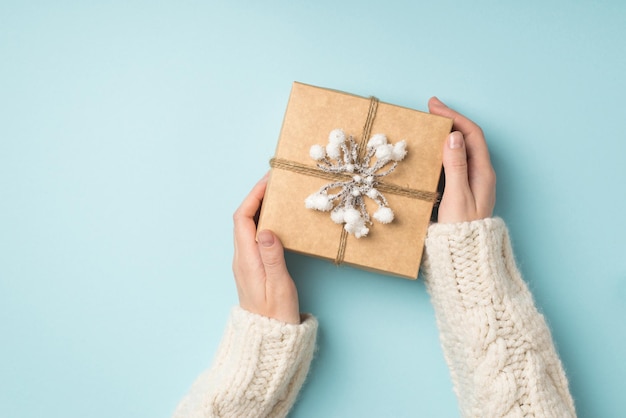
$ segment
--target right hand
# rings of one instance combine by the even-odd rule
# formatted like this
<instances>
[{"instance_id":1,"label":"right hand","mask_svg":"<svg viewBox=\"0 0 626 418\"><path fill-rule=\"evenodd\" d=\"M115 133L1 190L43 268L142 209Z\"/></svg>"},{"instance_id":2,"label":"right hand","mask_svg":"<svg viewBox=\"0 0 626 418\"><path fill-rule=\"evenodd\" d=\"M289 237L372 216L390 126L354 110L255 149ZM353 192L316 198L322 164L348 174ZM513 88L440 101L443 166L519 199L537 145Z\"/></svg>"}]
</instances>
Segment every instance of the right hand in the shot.
<instances>
[{"instance_id":1,"label":"right hand","mask_svg":"<svg viewBox=\"0 0 626 418\"><path fill-rule=\"evenodd\" d=\"M444 146L443 157L443 164L445 175L445 185L443 195L438 212L438 223L444 223L465 222L487 218L492 216L495 203L496 187L496 175L491 163L489 153L483 132L479 126L461 114L449 108L436 97L432 97L428 104L430 113L453 119L453 131L449 136Z\"/></svg>"}]
</instances>

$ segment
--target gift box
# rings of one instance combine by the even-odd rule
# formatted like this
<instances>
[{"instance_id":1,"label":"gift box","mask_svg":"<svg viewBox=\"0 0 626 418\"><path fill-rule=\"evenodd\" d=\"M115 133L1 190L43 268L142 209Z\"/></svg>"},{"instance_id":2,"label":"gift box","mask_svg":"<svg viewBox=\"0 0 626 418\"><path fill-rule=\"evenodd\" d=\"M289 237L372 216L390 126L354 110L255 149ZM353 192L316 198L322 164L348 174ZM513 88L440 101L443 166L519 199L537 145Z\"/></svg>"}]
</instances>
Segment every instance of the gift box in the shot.
<instances>
[{"instance_id":1,"label":"gift box","mask_svg":"<svg viewBox=\"0 0 626 418\"><path fill-rule=\"evenodd\" d=\"M437 187L441 171L443 144L452 127L451 119L351 94L295 82L292 87L269 178L259 218L258 230L269 229L274 231L288 250L366 269L411 279L417 279L426 233L437 197Z\"/></svg>"}]
</instances>

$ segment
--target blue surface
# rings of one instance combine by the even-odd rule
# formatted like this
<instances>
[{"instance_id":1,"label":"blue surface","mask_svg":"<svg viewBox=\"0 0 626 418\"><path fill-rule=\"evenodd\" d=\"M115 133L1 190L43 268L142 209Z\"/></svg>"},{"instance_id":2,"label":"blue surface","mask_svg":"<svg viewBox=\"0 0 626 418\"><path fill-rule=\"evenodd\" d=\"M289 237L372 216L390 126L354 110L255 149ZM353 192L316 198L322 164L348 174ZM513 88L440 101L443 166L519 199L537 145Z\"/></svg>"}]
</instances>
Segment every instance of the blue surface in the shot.
<instances>
[{"instance_id":1,"label":"blue surface","mask_svg":"<svg viewBox=\"0 0 626 418\"><path fill-rule=\"evenodd\" d=\"M435 95L477 121L485 129L499 178L497 212L509 225L520 267L548 320L571 383L580 417L622 417L624 412L626 286L625 225L626 3L621 1L332 2L328 1L31 2L2 0L0 12L0 417L168 417L197 374L210 364L236 293L231 274L231 214L249 189L266 170L275 146L291 84L294 80L380 98L385 101L425 110L428 97ZM456 402L439 344L433 311L422 282L391 278L289 254L288 261L299 288L303 310L314 312L321 322L319 353L292 417L457 417Z\"/></svg>"}]
</instances>

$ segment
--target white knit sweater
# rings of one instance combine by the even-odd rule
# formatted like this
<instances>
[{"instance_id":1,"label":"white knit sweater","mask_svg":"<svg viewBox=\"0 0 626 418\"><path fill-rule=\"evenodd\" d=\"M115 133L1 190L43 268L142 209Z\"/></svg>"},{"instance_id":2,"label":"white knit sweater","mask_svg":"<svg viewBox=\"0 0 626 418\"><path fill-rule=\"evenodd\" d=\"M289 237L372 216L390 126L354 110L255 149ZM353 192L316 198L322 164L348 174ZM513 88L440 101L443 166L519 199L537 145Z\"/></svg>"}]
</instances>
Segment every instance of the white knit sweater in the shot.
<instances>
[{"instance_id":1,"label":"white knit sweater","mask_svg":"<svg viewBox=\"0 0 626 418\"><path fill-rule=\"evenodd\" d=\"M566 378L546 323L535 307L532 297L515 264L507 229L501 219L487 219L468 223L431 225L427 236L424 268L427 286L435 309L441 341L463 417L574 417L575 413Z\"/></svg>"},{"instance_id":2,"label":"white knit sweater","mask_svg":"<svg viewBox=\"0 0 626 418\"><path fill-rule=\"evenodd\" d=\"M423 265L427 287L435 309L441 341L463 417L575 417L574 407L563 369L544 319L536 310L531 296L516 267L506 227L501 219L484 220L457 224L434 224L429 228ZM178 407L174 417L229 417L246 418L283 417L287 415L306 376L314 352L317 323L312 316L304 316L301 325L286 324L236 308L232 312L226 332L212 367L195 382L190 392Z\"/></svg>"},{"instance_id":3,"label":"white knit sweater","mask_svg":"<svg viewBox=\"0 0 626 418\"><path fill-rule=\"evenodd\" d=\"M308 372L314 349L318 322L311 316L303 315L301 325L288 324L251 313L235 306L232 311L229 322L212 367L201 375L193 385L189 393L180 403L174 415L175 418L204 418L213 417L246 418L283 417L287 415Z\"/></svg>"}]
</instances>

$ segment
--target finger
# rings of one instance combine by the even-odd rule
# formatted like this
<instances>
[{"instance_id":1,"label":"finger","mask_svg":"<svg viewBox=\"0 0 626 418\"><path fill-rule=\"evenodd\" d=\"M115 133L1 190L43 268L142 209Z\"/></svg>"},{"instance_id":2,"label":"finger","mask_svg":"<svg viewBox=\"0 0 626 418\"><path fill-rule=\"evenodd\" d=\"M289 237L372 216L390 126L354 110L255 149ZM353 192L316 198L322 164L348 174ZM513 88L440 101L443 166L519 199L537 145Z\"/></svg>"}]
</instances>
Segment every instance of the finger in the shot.
<instances>
[{"instance_id":1,"label":"finger","mask_svg":"<svg viewBox=\"0 0 626 418\"><path fill-rule=\"evenodd\" d=\"M471 191L468 176L468 163L464 138L462 132L456 131L449 134L443 154L443 163L446 182L444 192L456 195L462 195Z\"/></svg>"},{"instance_id":2,"label":"finger","mask_svg":"<svg viewBox=\"0 0 626 418\"><path fill-rule=\"evenodd\" d=\"M269 174L270 173L266 173L264 177L259 180L238 208L236 214L240 217L252 219L260 207L262 200L264 196L268 178Z\"/></svg>"},{"instance_id":3,"label":"finger","mask_svg":"<svg viewBox=\"0 0 626 418\"><path fill-rule=\"evenodd\" d=\"M455 131L448 136L443 152L443 161L445 176L445 186L439 210L439 215L438 222L445 223L460 222L475 219L475 202L468 176L468 163L464 138L461 132Z\"/></svg>"},{"instance_id":4,"label":"finger","mask_svg":"<svg viewBox=\"0 0 626 418\"><path fill-rule=\"evenodd\" d=\"M284 250L282 244L278 238L274 233L268 230L259 231L258 238L258 246L261 259L265 268L267 285L286 283L291 280L291 278L288 272L284 256Z\"/></svg>"},{"instance_id":5,"label":"finger","mask_svg":"<svg viewBox=\"0 0 626 418\"><path fill-rule=\"evenodd\" d=\"M233 270L241 300L241 280L247 281L251 277L255 277L259 274L254 272L263 272L262 263L259 256L255 238L256 232L256 226L254 217L260 207L264 194L267 182L268 174L266 174L253 188L235 212L233 216L234 230L234 245Z\"/></svg>"},{"instance_id":6,"label":"finger","mask_svg":"<svg viewBox=\"0 0 626 418\"><path fill-rule=\"evenodd\" d=\"M470 172L475 166L478 170L485 169L489 169L491 165L487 146L482 129L472 121L463 115L448 107L436 97L432 97L428 103L429 109L432 114L443 116L453 119L453 129L460 131L463 135L465 140L467 156L470 166Z\"/></svg>"},{"instance_id":7,"label":"finger","mask_svg":"<svg viewBox=\"0 0 626 418\"><path fill-rule=\"evenodd\" d=\"M467 211L473 212L475 208L475 203L469 179L468 170L469 169L464 138L461 132L455 131L449 135L444 147L443 158L443 162L445 177L445 185L442 200L443 218L450 214L455 220L464 218Z\"/></svg>"},{"instance_id":8,"label":"finger","mask_svg":"<svg viewBox=\"0 0 626 418\"><path fill-rule=\"evenodd\" d=\"M431 113L447 117L453 119L454 125L453 129L461 131L466 136L479 133L481 130L479 126L469 119L458 112L450 108L437 98L433 96L429 100L428 105Z\"/></svg>"},{"instance_id":9,"label":"finger","mask_svg":"<svg viewBox=\"0 0 626 418\"><path fill-rule=\"evenodd\" d=\"M260 208L267 184L268 174L266 174L253 188L235 212L233 216L235 241L235 250L240 245L245 245L249 248L255 245L256 225L253 219Z\"/></svg>"}]
</instances>

